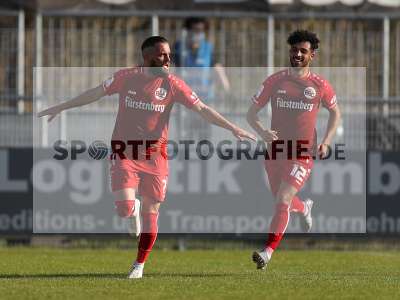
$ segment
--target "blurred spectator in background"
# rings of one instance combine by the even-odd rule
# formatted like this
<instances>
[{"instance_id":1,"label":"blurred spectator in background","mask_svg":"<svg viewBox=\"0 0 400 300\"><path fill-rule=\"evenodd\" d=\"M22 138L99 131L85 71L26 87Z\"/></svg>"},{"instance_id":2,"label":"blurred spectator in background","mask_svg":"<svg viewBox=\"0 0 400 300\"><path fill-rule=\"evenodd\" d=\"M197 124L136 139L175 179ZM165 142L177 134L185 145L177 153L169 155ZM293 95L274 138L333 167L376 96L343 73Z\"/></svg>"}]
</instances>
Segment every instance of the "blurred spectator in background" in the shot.
<instances>
[{"instance_id":1,"label":"blurred spectator in background","mask_svg":"<svg viewBox=\"0 0 400 300\"><path fill-rule=\"evenodd\" d=\"M181 35L181 39L174 44L174 52L173 61L177 67L182 67L179 72L183 79L196 90L200 99L209 104L215 101L215 77L218 77L219 81L222 85L225 91L228 92L230 88L229 80L228 80L224 69L221 64L215 62L214 46L206 39L206 32L208 28L208 24L204 18L193 18L185 19L184 28ZM199 120L182 116L182 121L181 128L187 129L184 136L193 136L195 132L199 138L208 138L210 134L210 126L204 122Z\"/></svg>"}]
</instances>

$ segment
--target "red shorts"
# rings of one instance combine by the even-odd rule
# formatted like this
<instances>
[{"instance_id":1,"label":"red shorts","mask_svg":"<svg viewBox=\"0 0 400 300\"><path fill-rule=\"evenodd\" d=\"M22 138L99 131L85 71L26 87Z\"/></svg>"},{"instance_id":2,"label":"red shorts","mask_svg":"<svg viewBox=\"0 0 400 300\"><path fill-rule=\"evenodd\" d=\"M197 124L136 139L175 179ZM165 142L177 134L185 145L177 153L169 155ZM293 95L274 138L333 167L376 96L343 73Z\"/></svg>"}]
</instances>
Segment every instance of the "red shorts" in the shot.
<instances>
[{"instance_id":1,"label":"red shorts","mask_svg":"<svg viewBox=\"0 0 400 300\"><path fill-rule=\"evenodd\" d=\"M273 195L276 195L279 189L280 184L283 181L295 187L298 191L302 188L309 177L313 166L313 159L307 160L265 160L265 167L270 185Z\"/></svg>"},{"instance_id":2,"label":"red shorts","mask_svg":"<svg viewBox=\"0 0 400 300\"><path fill-rule=\"evenodd\" d=\"M160 202L164 201L166 193L167 185L168 175L156 175L144 172L140 170L128 159L112 159L110 162L110 167L111 187L113 192L127 188L133 188L142 196L150 197Z\"/></svg>"}]
</instances>

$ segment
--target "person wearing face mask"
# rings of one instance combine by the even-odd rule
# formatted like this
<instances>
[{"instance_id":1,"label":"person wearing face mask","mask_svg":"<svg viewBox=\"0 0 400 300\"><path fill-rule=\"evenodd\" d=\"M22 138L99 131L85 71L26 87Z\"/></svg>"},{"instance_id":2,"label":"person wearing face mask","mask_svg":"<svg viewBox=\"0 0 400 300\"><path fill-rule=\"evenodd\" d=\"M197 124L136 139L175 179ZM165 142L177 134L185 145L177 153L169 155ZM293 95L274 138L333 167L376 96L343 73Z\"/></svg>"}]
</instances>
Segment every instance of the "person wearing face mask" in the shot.
<instances>
[{"instance_id":1,"label":"person wearing face mask","mask_svg":"<svg viewBox=\"0 0 400 300\"><path fill-rule=\"evenodd\" d=\"M181 39L175 43L173 61L176 66L180 68L179 73L190 85L195 87L198 94L206 103L213 103L215 98L215 86L214 82L218 79L219 83L224 88L225 92L229 92L230 86L228 79L221 64L215 62L213 45L206 38L207 23L205 19L201 18L189 18L185 20L184 29L181 35ZM197 119L181 117L184 124L183 128L187 129L185 136L192 136L195 131L199 138L208 138L210 134L210 127L202 122L197 122Z\"/></svg>"},{"instance_id":2,"label":"person wearing face mask","mask_svg":"<svg viewBox=\"0 0 400 300\"><path fill-rule=\"evenodd\" d=\"M179 67L208 67L212 66L213 45L208 41L206 40L206 36L205 32L207 28L207 24L205 19L199 18L190 18L185 21L184 26L184 30L182 31L181 40L175 44L175 64Z\"/></svg>"}]
</instances>

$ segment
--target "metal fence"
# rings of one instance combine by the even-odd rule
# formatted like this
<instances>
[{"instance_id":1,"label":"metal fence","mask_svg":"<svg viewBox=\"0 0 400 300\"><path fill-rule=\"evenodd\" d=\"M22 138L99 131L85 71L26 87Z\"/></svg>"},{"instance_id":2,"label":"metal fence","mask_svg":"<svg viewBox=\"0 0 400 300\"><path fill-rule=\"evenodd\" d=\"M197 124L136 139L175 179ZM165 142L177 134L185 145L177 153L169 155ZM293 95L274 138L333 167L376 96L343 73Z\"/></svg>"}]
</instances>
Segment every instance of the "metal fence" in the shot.
<instances>
[{"instance_id":1,"label":"metal fence","mask_svg":"<svg viewBox=\"0 0 400 300\"><path fill-rule=\"evenodd\" d=\"M323 42L314 66L347 67L367 66L366 91L368 100L367 107L368 146L372 149L400 149L400 100L400 14L385 15L372 13L363 15L324 13L317 17L306 14L227 13L219 14L212 12L158 12L88 11L69 13L61 11L38 13L34 16L25 16L24 12L3 12L0 27L0 126L0 146L28 146L32 144L32 92L34 88L40 90L43 84L50 84L40 77L34 85L32 67L124 67L140 63L140 44L143 39L152 34L165 35L172 44L181 38L184 17L188 15L197 15L207 17L209 22L208 39L214 44L216 60L228 67L263 67L284 66L288 64L286 38L291 31L298 28L305 28L315 31ZM223 99L218 104L218 108L233 115L243 115L246 106ZM82 85L89 86L97 84L99 79L94 76L90 78L72 78L71 86L78 87ZM85 110L88 114L97 112L99 105L93 105ZM53 99L59 101L65 99Z\"/></svg>"}]
</instances>

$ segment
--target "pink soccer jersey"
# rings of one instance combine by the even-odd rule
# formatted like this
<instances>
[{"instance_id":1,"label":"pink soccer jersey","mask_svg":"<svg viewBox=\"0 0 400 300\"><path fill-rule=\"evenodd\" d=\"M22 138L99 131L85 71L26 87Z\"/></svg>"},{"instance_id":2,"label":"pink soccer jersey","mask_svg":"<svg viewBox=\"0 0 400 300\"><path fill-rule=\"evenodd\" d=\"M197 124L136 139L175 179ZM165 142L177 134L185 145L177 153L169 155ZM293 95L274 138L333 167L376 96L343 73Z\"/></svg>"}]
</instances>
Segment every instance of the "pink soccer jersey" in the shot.
<instances>
[{"instance_id":1,"label":"pink soccer jersey","mask_svg":"<svg viewBox=\"0 0 400 300\"><path fill-rule=\"evenodd\" d=\"M172 74L165 78L151 76L145 73L143 67L134 67L121 70L113 74L113 76L103 82L103 87L106 94L109 95L119 93L119 107L111 142L120 141L127 143L130 141L142 141L144 145L148 141L158 141L160 145L168 140L168 125L171 111L174 103L178 102L190 108L199 101L198 97L184 81ZM139 158L134 160L135 166L141 171L157 175L164 175L168 173L168 161L165 156L152 153L149 160L139 154ZM126 153L129 154L129 144Z\"/></svg>"},{"instance_id":2,"label":"pink soccer jersey","mask_svg":"<svg viewBox=\"0 0 400 300\"><path fill-rule=\"evenodd\" d=\"M277 131L278 138L281 140L292 140L294 145L297 140L307 141L310 151L316 144L316 128L317 115L321 104L328 109L333 109L336 105L336 95L330 83L315 73L310 73L306 76L301 78L295 76L291 74L289 69L275 73L267 78L263 83L256 95L252 97L253 102L262 107L270 102L272 110L271 129Z\"/></svg>"}]
</instances>

